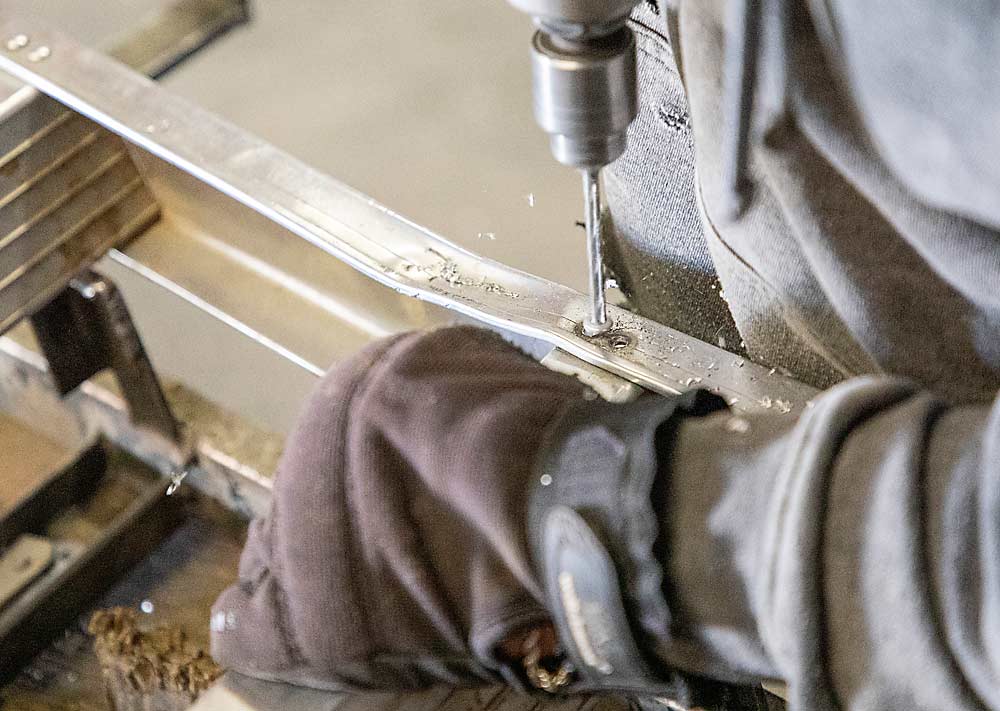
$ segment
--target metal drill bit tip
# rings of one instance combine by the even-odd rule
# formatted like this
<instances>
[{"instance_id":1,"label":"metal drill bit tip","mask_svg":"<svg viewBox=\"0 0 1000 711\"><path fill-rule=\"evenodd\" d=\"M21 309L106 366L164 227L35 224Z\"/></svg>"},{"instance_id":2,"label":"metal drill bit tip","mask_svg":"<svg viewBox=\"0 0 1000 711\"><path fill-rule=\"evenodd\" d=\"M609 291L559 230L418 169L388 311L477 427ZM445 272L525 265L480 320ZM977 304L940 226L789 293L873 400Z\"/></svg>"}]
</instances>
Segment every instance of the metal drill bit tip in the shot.
<instances>
[{"instance_id":1,"label":"metal drill bit tip","mask_svg":"<svg viewBox=\"0 0 1000 711\"><path fill-rule=\"evenodd\" d=\"M590 312L584 320L583 331L587 336L595 336L607 331L610 327L607 316L605 296L604 270L602 252L602 224L601 220L602 204L600 185L600 171L595 169L582 170L584 191L589 279Z\"/></svg>"}]
</instances>

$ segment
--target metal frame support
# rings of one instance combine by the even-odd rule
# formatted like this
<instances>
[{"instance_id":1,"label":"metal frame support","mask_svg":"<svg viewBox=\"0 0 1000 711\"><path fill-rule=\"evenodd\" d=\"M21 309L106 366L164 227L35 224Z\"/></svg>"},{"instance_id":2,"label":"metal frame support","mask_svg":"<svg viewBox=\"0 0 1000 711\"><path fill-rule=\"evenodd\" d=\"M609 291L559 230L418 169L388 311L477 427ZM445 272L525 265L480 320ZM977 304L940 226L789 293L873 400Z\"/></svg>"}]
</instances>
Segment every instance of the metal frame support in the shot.
<instances>
[{"instance_id":1,"label":"metal frame support","mask_svg":"<svg viewBox=\"0 0 1000 711\"><path fill-rule=\"evenodd\" d=\"M50 364L50 372L60 394L65 395L96 374L108 368L113 369L135 424L151 429L170 441L179 442L180 431L121 294L110 280L88 270L72 281L63 292L30 318L31 323L43 353Z\"/></svg>"}]
</instances>

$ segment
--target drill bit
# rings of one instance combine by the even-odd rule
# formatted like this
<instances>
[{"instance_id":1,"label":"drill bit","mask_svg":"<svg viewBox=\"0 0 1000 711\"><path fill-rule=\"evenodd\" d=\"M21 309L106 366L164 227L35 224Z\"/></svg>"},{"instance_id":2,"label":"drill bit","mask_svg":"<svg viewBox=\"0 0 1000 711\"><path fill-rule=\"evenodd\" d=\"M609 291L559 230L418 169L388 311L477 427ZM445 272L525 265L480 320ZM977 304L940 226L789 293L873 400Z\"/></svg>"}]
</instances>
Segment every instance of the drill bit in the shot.
<instances>
[{"instance_id":1,"label":"drill bit","mask_svg":"<svg viewBox=\"0 0 1000 711\"><path fill-rule=\"evenodd\" d=\"M587 336L596 336L608 330L609 326L606 309L604 273L602 251L602 235L601 218L602 204L600 186L600 170L588 168L582 171L586 214L587 250L588 255L589 279L590 312L584 320L583 331Z\"/></svg>"},{"instance_id":2,"label":"drill bit","mask_svg":"<svg viewBox=\"0 0 1000 711\"><path fill-rule=\"evenodd\" d=\"M510 0L515 6L532 14L538 27L532 41L533 104L536 120L549 136L551 151L558 162L582 170L585 199L589 278L589 306L581 327L585 335L596 336L610 330L606 306L602 248L600 170L620 157L627 148L629 127L639 112L636 36L627 24L630 12L641 0Z\"/></svg>"}]
</instances>

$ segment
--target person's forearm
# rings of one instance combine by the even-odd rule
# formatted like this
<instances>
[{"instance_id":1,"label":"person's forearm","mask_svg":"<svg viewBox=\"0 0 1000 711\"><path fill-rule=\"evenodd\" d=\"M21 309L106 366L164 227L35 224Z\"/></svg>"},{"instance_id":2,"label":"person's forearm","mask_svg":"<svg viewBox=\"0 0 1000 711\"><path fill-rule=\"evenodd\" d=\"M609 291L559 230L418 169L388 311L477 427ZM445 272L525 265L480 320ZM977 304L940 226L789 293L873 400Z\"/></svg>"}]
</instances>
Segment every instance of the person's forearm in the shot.
<instances>
[{"instance_id":1,"label":"person's forearm","mask_svg":"<svg viewBox=\"0 0 1000 711\"><path fill-rule=\"evenodd\" d=\"M885 709L890 708L1000 708L1000 614L998 537L1000 533L1000 407L950 408L908 385L886 380L857 380L829 391L796 423L771 416L745 419L724 413L681 423L675 434L654 499L661 523L659 556L666 571L668 601L676 628L664 661L687 670L715 676L775 676L790 681L793 704L801 708Z\"/></svg>"}]
</instances>

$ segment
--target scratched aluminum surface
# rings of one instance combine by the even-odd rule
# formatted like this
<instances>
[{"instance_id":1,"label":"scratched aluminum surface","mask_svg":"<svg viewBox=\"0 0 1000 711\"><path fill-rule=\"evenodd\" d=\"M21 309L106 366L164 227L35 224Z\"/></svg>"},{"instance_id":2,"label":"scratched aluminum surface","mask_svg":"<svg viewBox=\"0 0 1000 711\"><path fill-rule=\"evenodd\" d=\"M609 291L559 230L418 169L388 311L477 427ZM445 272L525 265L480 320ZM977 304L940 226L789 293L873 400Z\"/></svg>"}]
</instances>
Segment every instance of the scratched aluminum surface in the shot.
<instances>
[{"instance_id":1,"label":"scratched aluminum surface","mask_svg":"<svg viewBox=\"0 0 1000 711\"><path fill-rule=\"evenodd\" d=\"M482 258L428 232L385 207L196 106L174 96L151 81L111 59L37 23L8 18L0 21L0 68L125 138L139 149L187 173L374 280L397 291L452 310L481 323L543 341L646 388L668 395L699 386L721 393L737 410L793 413L802 408L815 391L781 375L620 308L611 307L612 332L593 339L583 336L579 327L586 310L587 298L574 290ZM24 48L7 40L20 34L30 39Z\"/></svg>"}]
</instances>

